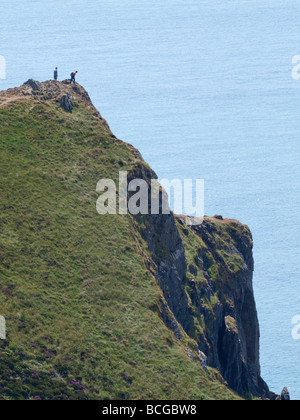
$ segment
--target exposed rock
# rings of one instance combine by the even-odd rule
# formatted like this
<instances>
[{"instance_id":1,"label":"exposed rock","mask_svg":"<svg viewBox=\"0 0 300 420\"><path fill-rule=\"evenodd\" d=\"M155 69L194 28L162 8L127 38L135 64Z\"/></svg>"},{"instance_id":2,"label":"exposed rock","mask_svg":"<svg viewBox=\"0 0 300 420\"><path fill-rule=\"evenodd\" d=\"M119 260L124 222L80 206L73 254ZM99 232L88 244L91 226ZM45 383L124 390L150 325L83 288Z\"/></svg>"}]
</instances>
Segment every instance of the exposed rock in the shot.
<instances>
[{"instance_id":1,"label":"exposed rock","mask_svg":"<svg viewBox=\"0 0 300 420\"><path fill-rule=\"evenodd\" d=\"M172 331L176 339L181 340L182 338L180 331L179 326L173 314L170 310L164 299L161 299L161 305L160 310L161 314L161 318L167 327L168 328Z\"/></svg>"},{"instance_id":2,"label":"exposed rock","mask_svg":"<svg viewBox=\"0 0 300 420\"><path fill-rule=\"evenodd\" d=\"M200 351L198 347L197 348L197 352L199 360L200 363L202 368L205 370L207 370L207 357L204 353Z\"/></svg>"},{"instance_id":3,"label":"exposed rock","mask_svg":"<svg viewBox=\"0 0 300 420\"><path fill-rule=\"evenodd\" d=\"M290 395L288 389L285 387L282 391L281 396L281 400L286 401L290 401Z\"/></svg>"},{"instance_id":4,"label":"exposed rock","mask_svg":"<svg viewBox=\"0 0 300 420\"><path fill-rule=\"evenodd\" d=\"M198 264L203 269L205 276L208 280L208 285L190 295L194 305L199 308L199 312L203 314L205 325L210 325L210 329L206 329L199 342L199 348L208 356L208 364L218 369L231 388L241 395L249 393L258 397L269 398L269 389L260 376L259 349L259 327L252 282L254 265L252 249L253 245L252 237L249 228L237 222L229 220L216 218L211 219L206 218L202 224L191 228L203 242L206 247L198 251ZM204 294L210 294L212 290L218 301L210 311L202 311ZM222 249L219 247L222 241Z\"/></svg>"},{"instance_id":5,"label":"exposed rock","mask_svg":"<svg viewBox=\"0 0 300 420\"><path fill-rule=\"evenodd\" d=\"M196 276L197 276L197 272L198 270L196 269L198 268L193 265L190 265L189 268L190 273Z\"/></svg>"},{"instance_id":6,"label":"exposed rock","mask_svg":"<svg viewBox=\"0 0 300 420\"><path fill-rule=\"evenodd\" d=\"M193 326L202 319L206 327L198 337L199 360L204 369L209 365L219 370L230 387L242 396L248 394L261 398L271 398L269 388L260 376L259 349L259 327L253 290L252 279L254 266L252 250L253 246L251 233L247 227L238 222L219 218L205 218L203 224L188 228L197 235L205 247L199 248L195 260L197 267L187 265L184 247L176 226L174 215L149 215L150 224L142 232L152 253L156 266L156 278L170 309L187 334L193 334ZM200 270L207 283L200 284L197 280L190 280L190 289L186 289L186 281L187 269L194 277ZM180 216L179 223L182 227L184 217ZM206 303L211 301L215 302L211 308ZM220 248L219 242L223 242L223 249ZM218 224L224 225L224 229L219 228ZM167 328L173 329L168 321ZM184 237L190 238L183 233Z\"/></svg>"},{"instance_id":7,"label":"exposed rock","mask_svg":"<svg viewBox=\"0 0 300 420\"><path fill-rule=\"evenodd\" d=\"M187 353L189 357L193 360L195 359L194 355L191 349L187 348Z\"/></svg>"},{"instance_id":8,"label":"exposed rock","mask_svg":"<svg viewBox=\"0 0 300 420\"><path fill-rule=\"evenodd\" d=\"M178 230L173 213L167 214L151 214L150 210L148 215L146 227L143 219L136 215L136 220L139 226L141 221L140 231L144 239L145 239L152 254L153 262L153 268L158 284L163 292L164 298L178 323L182 326L184 330L189 329L189 323L190 319L189 312L188 297L185 292L183 282L185 277L187 266L185 256L185 252L181 237ZM134 171L131 172L128 177L128 183L132 179L138 178L143 179L149 182L150 179L157 179L157 176L146 163L137 165ZM151 201L149 199L149 207Z\"/></svg>"},{"instance_id":9,"label":"exposed rock","mask_svg":"<svg viewBox=\"0 0 300 420\"><path fill-rule=\"evenodd\" d=\"M200 351L198 347L197 346L197 350L196 348L198 359L203 370L207 371L207 357L204 353ZM187 348L187 353L190 358L194 360L195 360L195 357L193 352L191 349Z\"/></svg>"},{"instance_id":10,"label":"exposed rock","mask_svg":"<svg viewBox=\"0 0 300 420\"><path fill-rule=\"evenodd\" d=\"M62 108L66 111L71 113L73 109L74 105L74 104L70 95L71 94L64 94L60 99L60 104Z\"/></svg>"},{"instance_id":11,"label":"exposed rock","mask_svg":"<svg viewBox=\"0 0 300 420\"><path fill-rule=\"evenodd\" d=\"M83 104L88 108L90 108L93 112L94 117L100 119L109 128L108 124L102 117L99 112L94 106L87 92L80 84L76 83L76 86L70 85L70 81L66 80L61 82L53 81L40 82L30 79L19 87L0 92L0 106L3 104L26 99L30 96L32 96L38 100L44 101L57 100L66 111L71 112L71 103Z\"/></svg>"},{"instance_id":12,"label":"exposed rock","mask_svg":"<svg viewBox=\"0 0 300 420\"><path fill-rule=\"evenodd\" d=\"M31 87L33 91L40 91L41 89L41 83L32 79L30 79L24 84L29 86Z\"/></svg>"}]
</instances>

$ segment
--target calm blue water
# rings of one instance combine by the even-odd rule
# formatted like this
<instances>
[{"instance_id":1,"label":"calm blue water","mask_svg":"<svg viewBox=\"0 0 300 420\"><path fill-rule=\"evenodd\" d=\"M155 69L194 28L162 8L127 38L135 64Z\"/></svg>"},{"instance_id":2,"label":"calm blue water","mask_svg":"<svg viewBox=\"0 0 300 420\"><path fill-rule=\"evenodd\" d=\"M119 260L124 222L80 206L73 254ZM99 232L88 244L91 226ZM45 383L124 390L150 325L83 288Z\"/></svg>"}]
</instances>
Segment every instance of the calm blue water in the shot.
<instances>
[{"instance_id":1,"label":"calm blue water","mask_svg":"<svg viewBox=\"0 0 300 420\"><path fill-rule=\"evenodd\" d=\"M300 153L299 139L300 127L300 83L291 78L292 57L300 53L300 0L83 0L1 0L1 24L0 53L7 60L7 80L0 80L0 90L21 84L29 78L44 80L51 78L53 68L58 65L61 79L67 78L72 70L79 70L78 81L86 87L98 109L109 122L115 134L137 147L161 178L204 178L206 183L205 213L209 215L219 214L240 220L250 226L255 239L255 289L261 329L261 360L263 376L274 392L281 392L282 386L288 386L294 399L300 399L300 341L293 341L291 334L291 318L300 313L299 255Z\"/></svg>"}]
</instances>

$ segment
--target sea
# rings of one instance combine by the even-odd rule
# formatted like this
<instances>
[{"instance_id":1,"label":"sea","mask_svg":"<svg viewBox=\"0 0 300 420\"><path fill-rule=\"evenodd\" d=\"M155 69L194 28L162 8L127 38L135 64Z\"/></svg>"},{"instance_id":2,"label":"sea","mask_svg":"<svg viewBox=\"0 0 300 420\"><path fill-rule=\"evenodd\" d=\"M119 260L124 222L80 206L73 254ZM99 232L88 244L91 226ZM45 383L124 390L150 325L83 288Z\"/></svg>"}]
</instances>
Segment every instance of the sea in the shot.
<instances>
[{"instance_id":1,"label":"sea","mask_svg":"<svg viewBox=\"0 0 300 420\"><path fill-rule=\"evenodd\" d=\"M254 286L261 332L260 350L262 375L273 391L279 394L284 386L288 387L292 399L300 399L300 339L296 322L300 312L299 249L300 229L300 68L300 0L64 0L1 0L0 27L0 90L20 85L30 78L41 81L51 79L57 65L60 80L68 78L71 72L78 70L77 81L86 88L95 104L117 137L134 145L161 179L205 179L205 214L212 216L216 214L237 219L249 226L253 234L255 263Z\"/></svg>"}]
</instances>

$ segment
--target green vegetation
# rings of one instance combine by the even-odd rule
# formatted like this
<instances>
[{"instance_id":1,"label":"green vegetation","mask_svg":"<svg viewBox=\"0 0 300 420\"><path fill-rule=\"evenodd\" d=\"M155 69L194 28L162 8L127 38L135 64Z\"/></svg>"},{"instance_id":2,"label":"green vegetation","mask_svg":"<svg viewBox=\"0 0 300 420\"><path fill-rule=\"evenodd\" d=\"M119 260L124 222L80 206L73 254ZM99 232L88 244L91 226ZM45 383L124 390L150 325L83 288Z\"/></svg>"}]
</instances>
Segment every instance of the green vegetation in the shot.
<instances>
[{"instance_id":1,"label":"green vegetation","mask_svg":"<svg viewBox=\"0 0 300 420\"><path fill-rule=\"evenodd\" d=\"M180 343L166 327L159 317L159 305L162 295L154 277L147 267L150 257L145 243L135 226L136 222L129 216L99 216L96 211L96 183L102 178L118 179L119 170L133 171L139 161L132 147L115 139L105 124L94 116L92 110L80 104L76 105L72 114L64 112L55 101L42 101L28 99L0 108L0 203L0 313L7 320L7 341L0 341L0 399L232 399L237 397L217 380L212 371L204 372L196 359L192 360L187 353L187 347L196 348L195 342L184 334ZM192 242L189 251L189 263L193 265ZM204 281L199 269L198 281Z\"/></svg>"}]
</instances>

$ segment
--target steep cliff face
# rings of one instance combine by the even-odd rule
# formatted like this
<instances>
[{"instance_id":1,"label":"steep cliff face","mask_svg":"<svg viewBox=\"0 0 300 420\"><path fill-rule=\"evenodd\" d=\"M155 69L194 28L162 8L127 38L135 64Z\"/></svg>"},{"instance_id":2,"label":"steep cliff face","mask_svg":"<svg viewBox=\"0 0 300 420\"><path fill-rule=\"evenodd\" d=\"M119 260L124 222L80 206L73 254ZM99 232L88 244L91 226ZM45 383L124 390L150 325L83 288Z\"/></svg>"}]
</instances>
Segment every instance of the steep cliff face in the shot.
<instances>
[{"instance_id":1,"label":"steep cliff face","mask_svg":"<svg viewBox=\"0 0 300 420\"><path fill-rule=\"evenodd\" d=\"M133 147L116 139L82 87L69 85L67 81L41 83L31 80L20 87L0 93L1 167L4 183L0 190L3 207L1 212L0 253L2 262L0 304L8 326L8 341L0 346L3 375L0 379L1 396L7 398L31 395L45 398L161 398L165 399L210 398L231 399L236 397L208 367L217 369L232 389L242 396L249 394L263 398L271 398L268 388L260 376L259 351L259 329L252 283L253 268L252 239L249 229L239 222L218 217L205 219L202 225L188 227L186 217L173 214L110 216L99 218L95 210L97 181L103 178L118 179L119 170L128 171L128 179L141 178L148 182L157 176Z\"/></svg>"},{"instance_id":2,"label":"steep cliff face","mask_svg":"<svg viewBox=\"0 0 300 420\"><path fill-rule=\"evenodd\" d=\"M204 326L198 338L199 348L207 355L209 364L216 367L220 371L230 387L241 395L251 394L256 396L270 398L268 387L260 377L259 344L259 327L252 282L254 265L252 250L253 246L252 237L248 227L234 220L225 220L218 218L206 218L201 225L192 227L183 234L185 243L195 240L198 244L194 254L190 255L189 272L186 289L193 309L193 315L197 318L202 317ZM198 334L197 328L190 334ZM195 235L193 239L188 238Z\"/></svg>"},{"instance_id":3,"label":"steep cliff face","mask_svg":"<svg viewBox=\"0 0 300 420\"><path fill-rule=\"evenodd\" d=\"M252 235L248 227L234 220L224 219L220 216L205 218L202 224L189 226L189 218L180 216L171 215L149 215L146 219L138 217L137 221L142 223L141 234L147 242L152 255L156 278L171 311L174 316L171 320L162 313L162 317L169 328L178 336L178 323L186 333L198 343L198 348L205 356L208 365L218 369L230 387L242 396L251 395L263 398L273 398L267 386L260 376L259 345L259 326L253 289L253 272L254 268ZM155 172L145 169L145 165L140 165L134 172L133 176L148 180L156 177Z\"/></svg>"}]
</instances>

